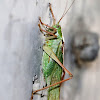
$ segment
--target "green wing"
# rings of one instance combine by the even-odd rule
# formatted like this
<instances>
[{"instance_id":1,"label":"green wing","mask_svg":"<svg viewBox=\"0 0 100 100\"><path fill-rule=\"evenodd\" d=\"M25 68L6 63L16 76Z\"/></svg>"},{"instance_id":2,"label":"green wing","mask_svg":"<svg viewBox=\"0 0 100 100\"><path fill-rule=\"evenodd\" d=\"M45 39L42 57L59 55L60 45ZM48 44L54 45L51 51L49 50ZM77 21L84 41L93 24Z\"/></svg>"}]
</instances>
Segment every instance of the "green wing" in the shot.
<instances>
[{"instance_id":1,"label":"green wing","mask_svg":"<svg viewBox=\"0 0 100 100\"><path fill-rule=\"evenodd\" d=\"M57 62L58 62L57 56L55 54L52 50L52 48L51 50L48 46L44 45L43 48L44 51L53 59Z\"/></svg>"},{"instance_id":2,"label":"green wing","mask_svg":"<svg viewBox=\"0 0 100 100\"><path fill-rule=\"evenodd\" d=\"M50 62L48 62L47 66L48 67L44 68L44 72L45 76L44 74L47 84L48 85L50 85L60 81L61 80L62 70L62 69L58 63L58 61L59 63L58 58L62 64L63 63L63 59L62 48L62 42L60 41L61 42L57 45L57 49L55 46L56 50L56 53L54 49L53 51L48 45L44 45L43 48L43 49L46 53L45 54L47 58L44 59L47 60L48 60L50 56ZM59 83L58 85L54 86L50 88L49 87L48 94L48 100L59 100L60 90Z\"/></svg>"}]
</instances>

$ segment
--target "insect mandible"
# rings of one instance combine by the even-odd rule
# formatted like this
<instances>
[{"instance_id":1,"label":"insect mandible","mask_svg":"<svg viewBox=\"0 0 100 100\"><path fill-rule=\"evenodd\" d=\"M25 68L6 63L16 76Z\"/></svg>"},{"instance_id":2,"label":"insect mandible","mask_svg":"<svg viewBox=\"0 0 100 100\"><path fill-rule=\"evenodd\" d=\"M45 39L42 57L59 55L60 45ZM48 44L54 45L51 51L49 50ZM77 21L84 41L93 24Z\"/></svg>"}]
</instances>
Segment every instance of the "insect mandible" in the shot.
<instances>
[{"instance_id":1,"label":"insect mandible","mask_svg":"<svg viewBox=\"0 0 100 100\"><path fill-rule=\"evenodd\" d=\"M52 7L51 9L51 5L49 2L49 8L52 15L53 20L53 24L54 25L50 26L46 24L41 21L41 17L39 17L39 24L38 24L40 31L44 34L45 38L45 42L43 46L43 51L42 64L44 77L46 81L47 86L38 90L32 91L32 95L31 100L33 99L33 94L34 94L39 91L49 88L48 93L48 100L59 100L60 88L61 83L62 83L71 79L72 79L73 76L71 72L70 72L65 68L63 64L64 47L63 34L62 36L61 26L59 24L62 19L66 14L71 7L75 0L73 0L73 1L70 6L67 10L66 12L65 10L61 18L60 19L57 23L56 25L56 21L53 13ZM69 78L65 79L64 78L65 71L68 75L69 73ZM62 74L63 71L63 76Z\"/></svg>"}]
</instances>

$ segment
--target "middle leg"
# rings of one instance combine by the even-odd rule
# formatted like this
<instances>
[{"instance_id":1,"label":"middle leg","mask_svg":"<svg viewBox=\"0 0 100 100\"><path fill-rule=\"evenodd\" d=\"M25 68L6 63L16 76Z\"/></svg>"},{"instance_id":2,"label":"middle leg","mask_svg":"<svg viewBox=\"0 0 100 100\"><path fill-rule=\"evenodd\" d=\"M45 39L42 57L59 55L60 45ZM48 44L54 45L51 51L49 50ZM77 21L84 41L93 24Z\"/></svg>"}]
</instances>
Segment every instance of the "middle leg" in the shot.
<instances>
[{"instance_id":1,"label":"middle leg","mask_svg":"<svg viewBox=\"0 0 100 100\"><path fill-rule=\"evenodd\" d=\"M56 33L57 32L56 28L50 26L46 24L41 21L41 17L39 17L39 22L40 20L41 25L43 25L51 29L52 29L52 33Z\"/></svg>"}]
</instances>

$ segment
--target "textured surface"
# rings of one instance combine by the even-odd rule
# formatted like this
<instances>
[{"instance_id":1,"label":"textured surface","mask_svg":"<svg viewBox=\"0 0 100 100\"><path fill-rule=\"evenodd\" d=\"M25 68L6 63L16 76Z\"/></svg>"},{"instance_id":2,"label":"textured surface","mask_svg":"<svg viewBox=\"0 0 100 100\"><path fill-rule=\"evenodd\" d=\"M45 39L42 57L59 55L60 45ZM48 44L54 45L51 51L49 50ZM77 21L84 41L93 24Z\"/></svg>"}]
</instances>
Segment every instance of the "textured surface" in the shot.
<instances>
[{"instance_id":1,"label":"textured surface","mask_svg":"<svg viewBox=\"0 0 100 100\"><path fill-rule=\"evenodd\" d=\"M49 20L51 20L50 16L49 15L48 5L49 1L51 2L54 11L55 17L58 21L62 14L64 10L66 4L66 0L5 0L0 0L0 13L1 11L0 18L0 66L0 99L3 100L29 100L30 96L31 96L32 84L32 77L36 74L39 78L40 67L42 55L42 49L40 49L42 39L38 28L38 17L41 16L44 23L50 24ZM74 76L73 80L66 82L63 85L62 83L61 100L100 100L100 77L99 79L100 73L100 55L99 53L98 58L87 66L83 65L84 67L81 69L77 68L75 64L73 64L73 58L70 51L71 49L70 45L72 33L77 32L78 29L83 30L84 30L86 27L89 31L97 33L100 37L100 6L100 0L76 0L75 4L64 18L60 24L61 24L62 28L65 38L65 65L74 75ZM40 99L40 95L39 98L35 97L34 96L34 100L45 100L45 97ZM80 16L83 20L84 24L80 23ZM43 79L41 77L41 84ZM68 4L69 5L71 1L69 1Z\"/></svg>"},{"instance_id":2,"label":"textured surface","mask_svg":"<svg viewBox=\"0 0 100 100\"><path fill-rule=\"evenodd\" d=\"M39 69L41 61L40 62L41 56L40 57L41 54L40 49L41 43L39 35L38 27L37 25L39 13L37 13L36 17L34 14L35 12L34 7L36 7L35 1L25 0L1 0L0 3L0 13L1 11L0 18L0 61L0 99L3 100L29 100L30 96L31 96L32 86L32 79L36 71L39 77ZM39 7L38 6L37 11L39 11ZM35 67L35 71L34 69Z\"/></svg>"},{"instance_id":3,"label":"textured surface","mask_svg":"<svg viewBox=\"0 0 100 100\"><path fill-rule=\"evenodd\" d=\"M53 4L53 8L58 8L59 6L63 8L61 9L59 8L59 12L58 11L57 13L58 9L56 9L54 10L56 17L60 18L62 14L64 9L63 4L65 2L57 2L59 0L48 0L50 1L42 0L0 0L0 46L1 46L0 49L0 99L3 100L29 100L31 95L32 87L32 81L33 77L35 74L38 75L38 79L40 75L40 67L42 55L42 49L40 49L42 40L38 26L38 19L40 15L44 23L50 24L49 20L50 20L49 16L49 12L48 5L49 1ZM56 1L56 5L55 4Z\"/></svg>"},{"instance_id":4,"label":"textured surface","mask_svg":"<svg viewBox=\"0 0 100 100\"><path fill-rule=\"evenodd\" d=\"M98 55L96 59L92 62L90 62L86 64L85 63L79 68L78 69L77 64L74 63L75 58L74 57L72 54L71 49L72 49L70 43L71 45L72 38L73 34L82 34L83 31L87 31L91 33L95 33L98 34L99 41L100 39L100 30L99 25L100 27L100 22L99 17L100 19L100 13L99 11L100 7L99 5L100 1L98 0L93 1L89 0L76 0L75 4L72 10L66 15L68 16L67 19L66 29L63 31L65 36L65 42L66 46L65 51L65 64L66 68L68 65L68 68L72 73L74 75L73 79L67 82L62 85L62 91L61 100L100 100L100 80L99 75L100 77L100 52ZM65 35L65 34L69 34L67 35Z\"/></svg>"}]
</instances>

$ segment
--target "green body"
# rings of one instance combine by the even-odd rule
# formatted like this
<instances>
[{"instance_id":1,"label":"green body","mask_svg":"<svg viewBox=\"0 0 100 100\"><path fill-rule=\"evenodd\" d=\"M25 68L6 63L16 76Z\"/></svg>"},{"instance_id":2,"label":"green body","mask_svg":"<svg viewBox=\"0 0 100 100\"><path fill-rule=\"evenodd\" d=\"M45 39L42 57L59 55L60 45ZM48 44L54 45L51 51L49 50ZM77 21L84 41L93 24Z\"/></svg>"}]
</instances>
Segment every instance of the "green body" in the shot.
<instances>
[{"instance_id":1,"label":"green body","mask_svg":"<svg viewBox=\"0 0 100 100\"><path fill-rule=\"evenodd\" d=\"M48 55L44 50L43 54L42 63L43 67L43 71L44 77L46 81L47 85L51 85L52 84L60 81L61 79L62 73L62 69L58 63L48 56ZM57 37L56 39L46 40L45 41L45 45L52 49L52 50L60 61L62 64L63 62L63 53L62 48L63 40L62 36L61 29L60 25L56 24L57 25L52 26L57 29L57 32L54 34L58 36ZM51 86L48 90L48 100L59 100L60 92L60 84L57 85L52 87ZM48 31L50 31L49 29Z\"/></svg>"}]
</instances>

